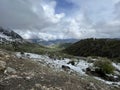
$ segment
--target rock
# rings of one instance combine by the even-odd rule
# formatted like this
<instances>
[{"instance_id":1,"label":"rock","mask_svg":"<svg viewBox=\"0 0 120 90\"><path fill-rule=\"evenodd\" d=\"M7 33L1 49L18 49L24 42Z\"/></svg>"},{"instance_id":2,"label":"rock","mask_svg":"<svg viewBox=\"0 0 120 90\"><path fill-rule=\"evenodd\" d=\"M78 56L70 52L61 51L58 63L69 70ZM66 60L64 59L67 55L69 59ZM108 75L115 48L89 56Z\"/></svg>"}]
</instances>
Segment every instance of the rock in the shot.
<instances>
[{"instance_id":1,"label":"rock","mask_svg":"<svg viewBox=\"0 0 120 90\"><path fill-rule=\"evenodd\" d=\"M10 56L11 55L7 54L6 53L5 58L10 58Z\"/></svg>"},{"instance_id":2,"label":"rock","mask_svg":"<svg viewBox=\"0 0 120 90\"><path fill-rule=\"evenodd\" d=\"M0 61L0 71L4 71L6 67L6 62L2 61Z\"/></svg>"},{"instance_id":3,"label":"rock","mask_svg":"<svg viewBox=\"0 0 120 90\"><path fill-rule=\"evenodd\" d=\"M7 67L5 71L5 73L9 73L16 74L17 73L16 70L10 67Z\"/></svg>"},{"instance_id":4,"label":"rock","mask_svg":"<svg viewBox=\"0 0 120 90\"><path fill-rule=\"evenodd\" d=\"M29 80L33 77L27 76L26 79Z\"/></svg>"},{"instance_id":5,"label":"rock","mask_svg":"<svg viewBox=\"0 0 120 90\"><path fill-rule=\"evenodd\" d=\"M75 65L75 61L69 61L67 64Z\"/></svg>"},{"instance_id":6,"label":"rock","mask_svg":"<svg viewBox=\"0 0 120 90\"><path fill-rule=\"evenodd\" d=\"M47 90L47 87L45 86L40 87L43 89L41 90Z\"/></svg>"},{"instance_id":7,"label":"rock","mask_svg":"<svg viewBox=\"0 0 120 90\"><path fill-rule=\"evenodd\" d=\"M36 84L34 85L38 88L42 86L41 84Z\"/></svg>"},{"instance_id":8,"label":"rock","mask_svg":"<svg viewBox=\"0 0 120 90\"><path fill-rule=\"evenodd\" d=\"M97 89L94 84L95 83L90 82L90 83L87 88L87 90L97 90Z\"/></svg>"},{"instance_id":9,"label":"rock","mask_svg":"<svg viewBox=\"0 0 120 90\"><path fill-rule=\"evenodd\" d=\"M55 90L63 90L59 87L55 87Z\"/></svg>"},{"instance_id":10,"label":"rock","mask_svg":"<svg viewBox=\"0 0 120 90\"><path fill-rule=\"evenodd\" d=\"M31 89L29 90L36 90L33 88Z\"/></svg>"},{"instance_id":11,"label":"rock","mask_svg":"<svg viewBox=\"0 0 120 90\"><path fill-rule=\"evenodd\" d=\"M69 71L70 69L70 67L68 66L62 65L62 69L66 71Z\"/></svg>"},{"instance_id":12,"label":"rock","mask_svg":"<svg viewBox=\"0 0 120 90\"><path fill-rule=\"evenodd\" d=\"M0 85L0 90L4 90L5 86L1 84Z\"/></svg>"}]
</instances>

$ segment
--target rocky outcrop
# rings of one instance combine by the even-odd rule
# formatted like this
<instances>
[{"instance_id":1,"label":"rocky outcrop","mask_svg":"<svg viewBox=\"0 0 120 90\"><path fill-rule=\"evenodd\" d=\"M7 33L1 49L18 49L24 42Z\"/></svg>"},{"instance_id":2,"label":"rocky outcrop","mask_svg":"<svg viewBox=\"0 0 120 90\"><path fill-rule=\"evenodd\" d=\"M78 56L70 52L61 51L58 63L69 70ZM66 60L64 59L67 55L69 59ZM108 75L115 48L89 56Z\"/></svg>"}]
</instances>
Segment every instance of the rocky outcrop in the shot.
<instances>
[{"instance_id":1,"label":"rocky outcrop","mask_svg":"<svg viewBox=\"0 0 120 90\"><path fill-rule=\"evenodd\" d=\"M0 27L0 33L2 33L2 34L7 36L11 38L12 39L22 39L22 37L18 34L11 30L7 30Z\"/></svg>"},{"instance_id":2,"label":"rocky outcrop","mask_svg":"<svg viewBox=\"0 0 120 90\"><path fill-rule=\"evenodd\" d=\"M11 44L11 42L17 42L22 43L26 41L20 36L20 35L13 31L8 29L4 29L0 27L0 44Z\"/></svg>"}]
</instances>

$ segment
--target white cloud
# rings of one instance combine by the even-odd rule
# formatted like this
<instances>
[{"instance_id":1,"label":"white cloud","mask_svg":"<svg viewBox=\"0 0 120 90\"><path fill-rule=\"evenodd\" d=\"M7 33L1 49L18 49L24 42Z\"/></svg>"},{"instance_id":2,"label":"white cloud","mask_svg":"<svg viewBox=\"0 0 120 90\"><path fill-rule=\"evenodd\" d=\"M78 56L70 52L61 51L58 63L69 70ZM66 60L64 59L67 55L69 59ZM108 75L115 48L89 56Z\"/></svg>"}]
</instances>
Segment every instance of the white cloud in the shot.
<instances>
[{"instance_id":1,"label":"white cloud","mask_svg":"<svg viewBox=\"0 0 120 90\"><path fill-rule=\"evenodd\" d=\"M65 15L65 12L57 14L55 8L56 10L57 1L55 0L13 0L12 2L9 0L0 0L0 26L11 28L12 28L21 35L25 38L42 38L46 40L50 39L54 39L61 38L59 39L68 38L77 38L77 39L93 37L105 37L109 38L120 37L120 33L119 35L120 29L120 4L120 0L67 0L68 2L72 2L77 8L76 7L74 11L69 11L69 15Z\"/></svg>"}]
</instances>

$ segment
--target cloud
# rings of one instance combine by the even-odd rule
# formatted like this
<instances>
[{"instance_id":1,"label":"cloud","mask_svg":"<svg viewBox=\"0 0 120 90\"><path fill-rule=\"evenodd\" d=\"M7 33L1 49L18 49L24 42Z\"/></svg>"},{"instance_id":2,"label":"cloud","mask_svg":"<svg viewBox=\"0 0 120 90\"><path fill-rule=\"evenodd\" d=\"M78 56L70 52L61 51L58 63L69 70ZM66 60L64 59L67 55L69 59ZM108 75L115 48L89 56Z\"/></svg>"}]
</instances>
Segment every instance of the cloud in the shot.
<instances>
[{"instance_id":1,"label":"cloud","mask_svg":"<svg viewBox=\"0 0 120 90\"><path fill-rule=\"evenodd\" d=\"M48 27L50 23L55 23L59 22L59 21L63 16L64 18L64 16L63 12L62 14L55 14L54 8L56 4L54 1L50 2L48 6L48 4L43 2L43 0L33 0L35 1L31 0L13 0L12 2L9 0L1 0L0 3L0 25L10 27L19 29L20 28L25 28L23 29L27 28L27 29L32 27L36 27L39 26L44 27L44 24L48 24Z\"/></svg>"},{"instance_id":2,"label":"cloud","mask_svg":"<svg viewBox=\"0 0 120 90\"><path fill-rule=\"evenodd\" d=\"M12 2L9 0L0 0L0 26L11 28L27 39L30 38L42 38L46 40L56 39L73 38L77 38L77 39L94 37L101 38L120 38L120 33L119 35L120 29L120 4L120 0L61 0L64 2L58 2L58 0L13 0ZM61 10L61 6L62 4L60 3L64 3L67 5L71 4L73 7L66 6L62 7L65 10Z\"/></svg>"}]
</instances>

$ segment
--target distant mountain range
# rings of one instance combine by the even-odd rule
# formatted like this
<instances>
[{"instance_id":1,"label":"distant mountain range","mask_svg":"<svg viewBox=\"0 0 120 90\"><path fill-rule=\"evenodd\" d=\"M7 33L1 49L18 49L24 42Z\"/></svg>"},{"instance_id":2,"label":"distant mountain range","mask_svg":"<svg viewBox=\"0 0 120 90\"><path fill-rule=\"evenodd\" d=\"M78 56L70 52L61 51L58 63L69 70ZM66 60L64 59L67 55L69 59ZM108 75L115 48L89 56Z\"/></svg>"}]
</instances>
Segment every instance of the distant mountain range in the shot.
<instances>
[{"instance_id":1,"label":"distant mountain range","mask_svg":"<svg viewBox=\"0 0 120 90\"><path fill-rule=\"evenodd\" d=\"M74 43L80 40L76 39L61 39L51 40L47 41L42 39L28 39L26 40L24 39L18 34L12 30L2 28L1 26L0 28L0 44L8 43L15 42L23 43L24 42L28 42L36 44L45 45L43 46L48 46L58 44L70 43Z\"/></svg>"},{"instance_id":2,"label":"distant mountain range","mask_svg":"<svg viewBox=\"0 0 120 90\"><path fill-rule=\"evenodd\" d=\"M28 41L42 45L48 46L58 44L70 43L74 43L80 40L76 39L60 39L45 41L47 40L37 39L29 39Z\"/></svg>"}]
</instances>

